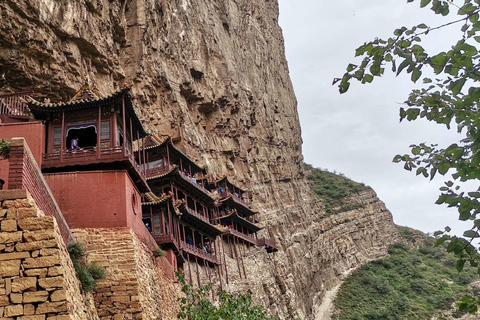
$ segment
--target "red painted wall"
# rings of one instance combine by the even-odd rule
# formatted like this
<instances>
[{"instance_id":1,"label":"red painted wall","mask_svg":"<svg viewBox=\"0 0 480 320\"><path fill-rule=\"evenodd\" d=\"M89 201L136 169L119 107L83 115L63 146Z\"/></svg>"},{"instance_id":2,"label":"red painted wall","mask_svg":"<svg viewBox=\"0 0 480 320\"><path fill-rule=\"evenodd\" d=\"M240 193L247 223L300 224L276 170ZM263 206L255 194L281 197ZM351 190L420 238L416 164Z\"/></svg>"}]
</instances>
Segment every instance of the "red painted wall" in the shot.
<instances>
[{"instance_id":1,"label":"red painted wall","mask_svg":"<svg viewBox=\"0 0 480 320\"><path fill-rule=\"evenodd\" d=\"M141 199L140 194L131 180L126 171L96 171L61 173L43 174L57 201L70 228L92 228L131 227L141 239L144 232L148 233L141 219ZM133 197L138 200L134 203Z\"/></svg>"},{"instance_id":2,"label":"red painted wall","mask_svg":"<svg viewBox=\"0 0 480 320\"><path fill-rule=\"evenodd\" d=\"M0 123L0 139L4 138L8 140L15 137L24 137L39 167L41 167L42 155L45 151L45 134L46 136L45 125L41 123L43 122L38 121L34 122L30 122L6 123Z\"/></svg>"},{"instance_id":3,"label":"red painted wall","mask_svg":"<svg viewBox=\"0 0 480 320\"><path fill-rule=\"evenodd\" d=\"M45 147L45 125L41 122L38 121L34 122L0 123L0 139L3 138L10 141L13 137L24 137L39 167L41 167L42 157ZM9 160L0 160L0 178L6 182L2 189L8 189L8 184Z\"/></svg>"}]
</instances>

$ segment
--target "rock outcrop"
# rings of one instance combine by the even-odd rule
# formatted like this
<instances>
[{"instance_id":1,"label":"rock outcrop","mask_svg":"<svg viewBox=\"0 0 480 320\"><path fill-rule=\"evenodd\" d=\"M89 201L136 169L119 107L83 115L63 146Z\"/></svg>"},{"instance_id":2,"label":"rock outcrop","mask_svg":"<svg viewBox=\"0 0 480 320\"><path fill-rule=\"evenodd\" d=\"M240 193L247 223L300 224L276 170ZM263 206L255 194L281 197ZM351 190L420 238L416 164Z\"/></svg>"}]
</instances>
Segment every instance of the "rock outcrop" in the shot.
<instances>
[{"instance_id":1,"label":"rock outcrop","mask_svg":"<svg viewBox=\"0 0 480 320\"><path fill-rule=\"evenodd\" d=\"M251 190L250 197L268 233L276 239L280 252L270 255L259 249L248 251L244 260L248 275L247 279L231 278L230 289L239 290L249 286L255 293L255 298L265 304L279 319L312 319L326 289L335 285L349 269L386 252L386 246L396 239L396 232L389 212L372 191L364 192L349 200L362 203L363 208L328 216L314 197L304 176L301 149L301 135L294 94L284 53L283 38L278 22L278 5L276 0L203 1L195 0L160 1L132 0L111 1L101 0L66 1L44 0L8 0L0 2L0 92L34 90L36 98L47 97L56 102L70 98L86 75L104 92L109 93L124 83L132 83L140 116L152 131L177 138L181 148L208 165L210 171L218 175L226 174L234 181Z\"/></svg>"}]
</instances>

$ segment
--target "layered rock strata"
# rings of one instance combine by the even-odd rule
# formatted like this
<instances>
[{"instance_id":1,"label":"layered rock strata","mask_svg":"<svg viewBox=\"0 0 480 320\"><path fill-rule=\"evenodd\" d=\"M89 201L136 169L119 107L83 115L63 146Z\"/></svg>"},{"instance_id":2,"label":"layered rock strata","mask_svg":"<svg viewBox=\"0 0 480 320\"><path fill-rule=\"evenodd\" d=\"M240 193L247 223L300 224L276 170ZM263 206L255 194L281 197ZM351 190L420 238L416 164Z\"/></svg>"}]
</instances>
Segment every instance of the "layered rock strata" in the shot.
<instances>
[{"instance_id":1,"label":"layered rock strata","mask_svg":"<svg viewBox=\"0 0 480 320\"><path fill-rule=\"evenodd\" d=\"M69 98L86 75L104 92L109 93L125 82L132 84L140 114L152 131L177 138L181 148L208 165L210 172L231 177L233 181L251 190L250 197L266 228L265 232L276 238L280 251L270 255L258 248L247 251L244 261L247 271L247 279L233 276L229 284L232 290L253 289L257 300L263 302L279 319L313 319L314 311L326 289L337 283L345 271L385 252L385 247L395 239L391 216L372 191L360 194L357 201L365 202L365 208L327 217L320 203L315 200L303 173L300 129L294 95L284 54L283 39L278 23L278 5L275 0L203 1L196 0L160 1L133 0L119 1L93 0L80 1L28 0L9 0L0 2L0 91L35 90L39 99L43 94L55 101ZM233 270L236 263L227 259Z\"/></svg>"}]
</instances>

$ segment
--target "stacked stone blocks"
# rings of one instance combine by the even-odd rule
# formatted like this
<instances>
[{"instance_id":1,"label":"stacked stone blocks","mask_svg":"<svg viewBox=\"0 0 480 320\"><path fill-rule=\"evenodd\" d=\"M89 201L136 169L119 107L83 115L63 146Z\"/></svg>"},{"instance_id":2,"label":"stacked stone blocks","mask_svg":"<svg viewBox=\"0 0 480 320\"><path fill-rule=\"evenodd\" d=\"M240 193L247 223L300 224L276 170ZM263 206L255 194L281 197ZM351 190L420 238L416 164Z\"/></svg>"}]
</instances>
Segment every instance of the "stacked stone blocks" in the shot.
<instances>
[{"instance_id":1,"label":"stacked stone blocks","mask_svg":"<svg viewBox=\"0 0 480 320\"><path fill-rule=\"evenodd\" d=\"M0 219L0 317L7 319L41 320L46 319L58 320L71 319L69 313L71 308L67 302L65 286L64 268L61 262L61 252L59 244L63 244L55 219L50 216L43 216L42 212L38 210L33 199L29 196L25 190L15 190L23 196L18 199L1 201Z\"/></svg>"}]
</instances>

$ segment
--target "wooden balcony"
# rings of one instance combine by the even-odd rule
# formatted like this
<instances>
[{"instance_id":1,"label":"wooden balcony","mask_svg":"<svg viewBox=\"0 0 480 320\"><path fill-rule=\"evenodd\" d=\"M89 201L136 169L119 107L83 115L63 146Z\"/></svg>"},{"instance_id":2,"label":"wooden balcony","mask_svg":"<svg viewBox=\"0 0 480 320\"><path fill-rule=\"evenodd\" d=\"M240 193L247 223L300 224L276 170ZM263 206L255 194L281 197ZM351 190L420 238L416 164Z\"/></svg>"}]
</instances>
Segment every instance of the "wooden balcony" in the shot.
<instances>
[{"instance_id":1,"label":"wooden balcony","mask_svg":"<svg viewBox=\"0 0 480 320\"><path fill-rule=\"evenodd\" d=\"M260 239L258 239L257 244L259 246L265 246L266 249L269 253L278 251L278 249L274 241L270 239L264 238Z\"/></svg>"},{"instance_id":2,"label":"wooden balcony","mask_svg":"<svg viewBox=\"0 0 480 320\"><path fill-rule=\"evenodd\" d=\"M253 235L243 233L238 231L234 229L228 228L224 233L225 236L231 235L243 240L253 245L257 245L257 241L258 242Z\"/></svg>"},{"instance_id":3,"label":"wooden balcony","mask_svg":"<svg viewBox=\"0 0 480 320\"><path fill-rule=\"evenodd\" d=\"M125 155L122 147L118 146L119 147L107 148L101 148L99 153L96 147L84 148L77 150L69 150L62 152L44 154L42 161L42 169L51 169L49 171L59 168L70 166L88 166L98 164L124 163L120 166L116 166L116 168L122 168L128 170L132 178L137 184L140 191L144 192L148 190L149 192L149 188L143 171L136 161L131 153L127 150ZM99 170L104 169L105 166L99 166Z\"/></svg>"},{"instance_id":4,"label":"wooden balcony","mask_svg":"<svg viewBox=\"0 0 480 320\"><path fill-rule=\"evenodd\" d=\"M185 253L193 255L201 259L213 264L219 264L216 258L213 254L205 252L205 250L198 248L183 241L180 241L181 247L181 248Z\"/></svg>"},{"instance_id":5,"label":"wooden balcony","mask_svg":"<svg viewBox=\"0 0 480 320\"><path fill-rule=\"evenodd\" d=\"M180 250L180 246L177 240L172 234L164 234L152 232L152 235L154 239L158 245L165 245L172 248L175 252L179 252Z\"/></svg>"}]
</instances>

